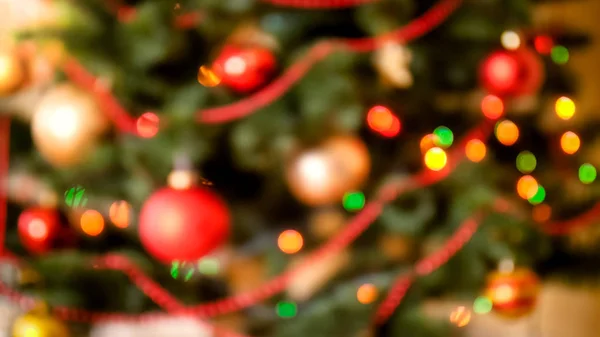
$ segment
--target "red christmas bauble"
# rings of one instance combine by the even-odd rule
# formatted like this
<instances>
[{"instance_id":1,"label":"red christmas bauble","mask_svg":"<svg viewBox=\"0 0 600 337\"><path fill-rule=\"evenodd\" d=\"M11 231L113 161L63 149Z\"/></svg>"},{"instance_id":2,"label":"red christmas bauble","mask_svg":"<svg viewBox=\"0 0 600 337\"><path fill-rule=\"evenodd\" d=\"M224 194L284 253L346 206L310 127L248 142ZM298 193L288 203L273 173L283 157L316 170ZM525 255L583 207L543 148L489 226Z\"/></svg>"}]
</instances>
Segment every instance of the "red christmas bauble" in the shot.
<instances>
[{"instance_id":1,"label":"red christmas bauble","mask_svg":"<svg viewBox=\"0 0 600 337\"><path fill-rule=\"evenodd\" d=\"M537 54L528 49L523 48L513 51L499 51L492 54L487 57L482 64L480 70L480 79L482 85L489 93L500 96L514 96L532 94L536 92L540 87L544 78L544 71L543 66Z\"/></svg>"},{"instance_id":2,"label":"red christmas bauble","mask_svg":"<svg viewBox=\"0 0 600 337\"><path fill-rule=\"evenodd\" d=\"M496 272L489 275L486 288L486 295L492 303L495 312L505 317L512 318L519 318L533 311L537 300L540 287L540 281L536 274L530 270L523 267L512 272Z\"/></svg>"},{"instance_id":3,"label":"red christmas bauble","mask_svg":"<svg viewBox=\"0 0 600 337\"><path fill-rule=\"evenodd\" d=\"M277 62L271 50L259 47L240 47L229 45L224 47L214 63L212 68L216 75L221 79L221 83L234 90L240 92L247 92L252 91L263 85L269 79L276 67Z\"/></svg>"},{"instance_id":4,"label":"red christmas bauble","mask_svg":"<svg viewBox=\"0 0 600 337\"><path fill-rule=\"evenodd\" d=\"M166 187L155 192L144 204L141 210L139 220L139 233L141 242L147 251L157 259L165 263L172 263L173 261L194 262L222 244L226 239L229 233L230 217L227 207L221 199L209 189L198 187L193 187L186 189L177 189Z\"/></svg>"},{"instance_id":5,"label":"red christmas bauble","mask_svg":"<svg viewBox=\"0 0 600 337\"><path fill-rule=\"evenodd\" d=\"M61 230L59 214L57 210L50 208L32 208L26 210L21 213L18 219L18 233L22 244L30 253L38 255L44 254L53 247L53 244L58 237Z\"/></svg>"}]
</instances>

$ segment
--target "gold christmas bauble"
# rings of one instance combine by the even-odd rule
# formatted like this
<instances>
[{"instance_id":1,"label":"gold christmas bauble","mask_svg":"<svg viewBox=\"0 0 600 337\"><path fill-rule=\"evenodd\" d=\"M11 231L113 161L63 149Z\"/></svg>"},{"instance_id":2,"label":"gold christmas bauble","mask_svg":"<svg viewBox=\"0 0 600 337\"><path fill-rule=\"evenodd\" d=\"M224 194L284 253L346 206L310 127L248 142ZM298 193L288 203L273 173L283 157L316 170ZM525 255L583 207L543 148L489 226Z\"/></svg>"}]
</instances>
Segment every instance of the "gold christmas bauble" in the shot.
<instances>
[{"instance_id":1,"label":"gold christmas bauble","mask_svg":"<svg viewBox=\"0 0 600 337\"><path fill-rule=\"evenodd\" d=\"M524 268L520 268L510 272L503 272L501 271L492 273L488 277L485 294L488 299L492 302L494 311L500 315L509 318L520 318L532 312L536 305L540 287L540 282L538 277L532 270Z\"/></svg>"},{"instance_id":2,"label":"gold christmas bauble","mask_svg":"<svg viewBox=\"0 0 600 337\"><path fill-rule=\"evenodd\" d=\"M328 140L318 147L305 151L294 157L287 166L286 173L287 182L292 194L303 203L314 206L321 205L333 204L341 201L345 193L358 189L368 177L370 169L370 157L367 147L360 139L350 136L338 136Z\"/></svg>"},{"instance_id":3,"label":"gold christmas bauble","mask_svg":"<svg viewBox=\"0 0 600 337\"><path fill-rule=\"evenodd\" d=\"M32 312L19 317L14 323L12 329L12 337L69 337L69 331L64 323L52 316L46 313L36 313Z\"/></svg>"},{"instance_id":4,"label":"gold christmas bauble","mask_svg":"<svg viewBox=\"0 0 600 337\"><path fill-rule=\"evenodd\" d=\"M16 51L6 49L8 50L0 50L0 96L6 96L11 94L20 88L26 82L27 76L26 64Z\"/></svg>"},{"instance_id":5,"label":"gold christmas bauble","mask_svg":"<svg viewBox=\"0 0 600 337\"><path fill-rule=\"evenodd\" d=\"M93 148L98 138L108 127L108 122L92 96L70 85L61 85L50 90L41 100L36 108L31 122L33 139L38 151L49 162L58 167L71 166L82 162Z\"/></svg>"}]
</instances>

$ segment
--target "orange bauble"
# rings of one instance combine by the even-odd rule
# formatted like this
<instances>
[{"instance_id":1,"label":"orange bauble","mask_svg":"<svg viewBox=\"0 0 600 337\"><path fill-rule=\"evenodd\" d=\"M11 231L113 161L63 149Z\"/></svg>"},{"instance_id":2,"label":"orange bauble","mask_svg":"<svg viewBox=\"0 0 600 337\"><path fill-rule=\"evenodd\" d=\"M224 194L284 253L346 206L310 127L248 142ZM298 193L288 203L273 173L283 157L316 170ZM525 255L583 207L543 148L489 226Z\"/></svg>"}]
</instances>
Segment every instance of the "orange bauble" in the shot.
<instances>
[{"instance_id":1,"label":"orange bauble","mask_svg":"<svg viewBox=\"0 0 600 337\"><path fill-rule=\"evenodd\" d=\"M528 269L522 268L517 269L513 272L495 272L489 276L486 288L486 296L492 301L494 311L500 315L511 318L519 318L533 311L537 300L540 285L540 281L535 273Z\"/></svg>"},{"instance_id":2,"label":"orange bauble","mask_svg":"<svg viewBox=\"0 0 600 337\"><path fill-rule=\"evenodd\" d=\"M302 202L308 205L320 205L333 204L341 201L345 193L358 189L367 178L370 170L370 158L368 150L360 139L350 136L340 136L329 139L319 147L305 151L294 157L292 161L288 164L286 172L287 182L293 195Z\"/></svg>"},{"instance_id":3,"label":"orange bauble","mask_svg":"<svg viewBox=\"0 0 600 337\"><path fill-rule=\"evenodd\" d=\"M0 50L0 96L6 96L12 94L23 86L27 79L27 73L26 64L17 52L13 50Z\"/></svg>"}]
</instances>

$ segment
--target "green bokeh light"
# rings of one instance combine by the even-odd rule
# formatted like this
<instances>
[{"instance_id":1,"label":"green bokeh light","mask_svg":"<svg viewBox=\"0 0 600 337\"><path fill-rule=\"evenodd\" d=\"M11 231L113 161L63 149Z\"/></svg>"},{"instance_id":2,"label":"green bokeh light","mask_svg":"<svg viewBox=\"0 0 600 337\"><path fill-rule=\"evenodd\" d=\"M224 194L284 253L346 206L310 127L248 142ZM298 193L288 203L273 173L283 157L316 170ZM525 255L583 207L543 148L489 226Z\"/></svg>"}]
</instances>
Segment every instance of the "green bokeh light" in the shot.
<instances>
[{"instance_id":1,"label":"green bokeh light","mask_svg":"<svg viewBox=\"0 0 600 337\"><path fill-rule=\"evenodd\" d=\"M346 210L351 211L356 211L360 210L364 207L365 203L365 197L363 193L361 192L351 192L345 194L343 200L343 206Z\"/></svg>"},{"instance_id":2,"label":"green bokeh light","mask_svg":"<svg viewBox=\"0 0 600 337\"><path fill-rule=\"evenodd\" d=\"M554 46L556 47L552 48L551 55L552 60L556 63L561 65L566 64L569 60L570 57L569 52L567 48L563 46Z\"/></svg>"},{"instance_id":3,"label":"green bokeh light","mask_svg":"<svg viewBox=\"0 0 600 337\"><path fill-rule=\"evenodd\" d=\"M535 170L535 169L537 165L537 161L535 155L528 151L522 151L517 157L516 164L517 168L521 173L526 174L530 173Z\"/></svg>"},{"instance_id":4,"label":"green bokeh light","mask_svg":"<svg viewBox=\"0 0 600 337\"><path fill-rule=\"evenodd\" d=\"M582 183L586 184L590 184L595 181L595 180L597 176L597 172L596 168L592 165L588 163L581 165L579 169L579 178Z\"/></svg>"},{"instance_id":5,"label":"green bokeh light","mask_svg":"<svg viewBox=\"0 0 600 337\"><path fill-rule=\"evenodd\" d=\"M284 318L291 318L296 316L297 312L297 305L293 302L282 301L282 302L277 303L276 308L276 312L279 317Z\"/></svg>"},{"instance_id":6,"label":"green bokeh light","mask_svg":"<svg viewBox=\"0 0 600 337\"><path fill-rule=\"evenodd\" d=\"M217 275L219 271L219 263L216 259L212 258L207 258L200 260L198 263L198 269L202 274L209 275Z\"/></svg>"},{"instance_id":7,"label":"green bokeh light","mask_svg":"<svg viewBox=\"0 0 600 337\"><path fill-rule=\"evenodd\" d=\"M434 141L435 145L445 148L446 148L452 145L454 138L452 131L448 128L444 126L440 126L435 129L433 133L436 137L435 136Z\"/></svg>"},{"instance_id":8,"label":"green bokeh light","mask_svg":"<svg viewBox=\"0 0 600 337\"><path fill-rule=\"evenodd\" d=\"M535 195L529 199L528 200L532 205L536 205L541 203L545 200L546 194L546 192L543 186L540 185Z\"/></svg>"},{"instance_id":9,"label":"green bokeh light","mask_svg":"<svg viewBox=\"0 0 600 337\"><path fill-rule=\"evenodd\" d=\"M479 296L481 297L476 298L473 305L473 311L478 314L486 314L492 311L493 305L492 301L488 298L483 296Z\"/></svg>"}]
</instances>

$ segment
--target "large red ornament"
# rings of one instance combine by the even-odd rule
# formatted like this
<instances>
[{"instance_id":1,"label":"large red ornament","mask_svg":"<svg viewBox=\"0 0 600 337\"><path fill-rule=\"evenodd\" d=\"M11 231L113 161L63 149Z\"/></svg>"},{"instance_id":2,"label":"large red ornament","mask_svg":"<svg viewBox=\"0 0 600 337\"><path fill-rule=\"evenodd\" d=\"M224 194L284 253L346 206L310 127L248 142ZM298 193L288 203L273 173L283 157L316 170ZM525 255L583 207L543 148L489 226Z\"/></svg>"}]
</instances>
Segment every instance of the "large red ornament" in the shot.
<instances>
[{"instance_id":1,"label":"large red ornament","mask_svg":"<svg viewBox=\"0 0 600 337\"><path fill-rule=\"evenodd\" d=\"M499 96L514 96L532 94L536 92L540 87L544 78L544 72L543 65L538 57L535 53L528 49L523 48L515 51L498 51L488 56L481 65L480 74L481 85L490 93Z\"/></svg>"},{"instance_id":2,"label":"large red ornament","mask_svg":"<svg viewBox=\"0 0 600 337\"><path fill-rule=\"evenodd\" d=\"M45 253L53 247L61 231L60 220L59 214L57 210L50 208L32 208L22 212L18 219L18 233L22 244L31 254L40 255Z\"/></svg>"},{"instance_id":3,"label":"large red ornament","mask_svg":"<svg viewBox=\"0 0 600 337\"><path fill-rule=\"evenodd\" d=\"M226 239L229 233L230 221L230 214L224 202L209 189L194 186L186 189L163 188L155 192L145 203L142 208L139 219L139 233L141 242L147 251L157 259L165 263L172 263L173 261L194 262L222 244Z\"/></svg>"},{"instance_id":4,"label":"large red ornament","mask_svg":"<svg viewBox=\"0 0 600 337\"><path fill-rule=\"evenodd\" d=\"M214 72L221 79L221 83L234 90L240 92L247 92L252 91L260 87L269 79L276 67L277 62L271 50L259 47L240 47L229 45L223 48L220 54L214 62L212 67Z\"/></svg>"},{"instance_id":5,"label":"large red ornament","mask_svg":"<svg viewBox=\"0 0 600 337\"><path fill-rule=\"evenodd\" d=\"M489 275L486 288L486 295L491 301L493 305L493 310L500 315L509 318L519 318L533 311L536 304L540 287L540 281L536 274L530 270L525 268L521 268L511 272L496 272Z\"/></svg>"}]
</instances>

